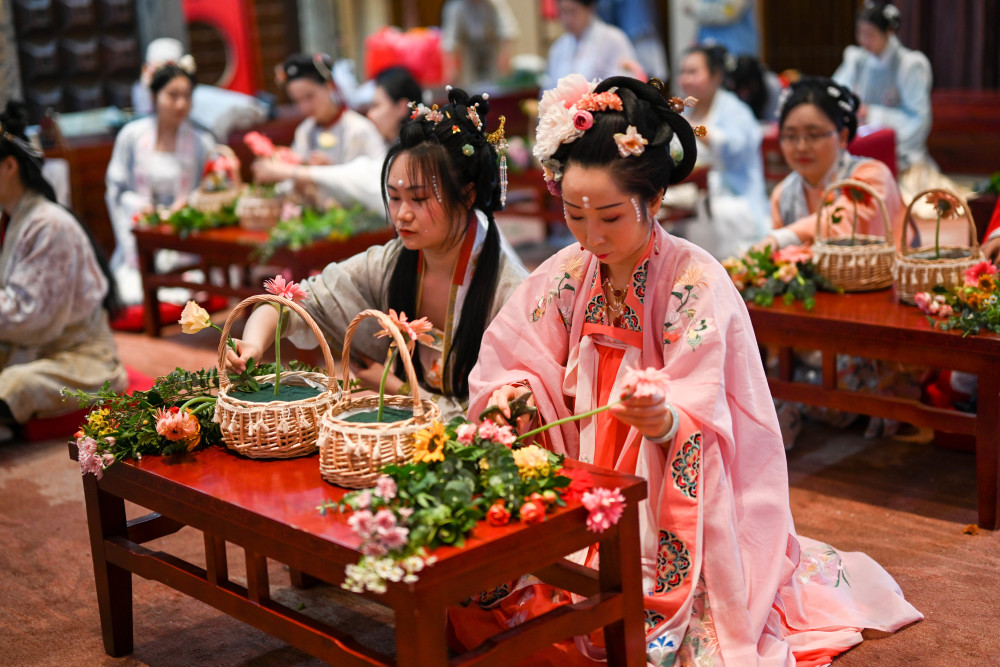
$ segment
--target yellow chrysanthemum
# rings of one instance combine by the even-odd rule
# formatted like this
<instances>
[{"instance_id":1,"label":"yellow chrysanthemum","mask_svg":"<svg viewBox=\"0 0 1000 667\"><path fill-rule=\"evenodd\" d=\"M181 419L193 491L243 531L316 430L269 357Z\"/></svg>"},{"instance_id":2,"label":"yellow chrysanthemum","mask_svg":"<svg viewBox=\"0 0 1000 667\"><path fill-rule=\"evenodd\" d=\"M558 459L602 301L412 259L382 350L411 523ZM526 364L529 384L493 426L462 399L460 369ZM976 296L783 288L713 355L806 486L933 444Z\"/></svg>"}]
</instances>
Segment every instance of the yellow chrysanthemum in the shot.
<instances>
[{"instance_id":1,"label":"yellow chrysanthemum","mask_svg":"<svg viewBox=\"0 0 1000 667\"><path fill-rule=\"evenodd\" d=\"M535 478L548 475L550 471L549 460L546 450L536 445L529 445L529 446L512 451L515 463L519 469L519 473L522 478Z\"/></svg>"},{"instance_id":2,"label":"yellow chrysanthemum","mask_svg":"<svg viewBox=\"0 0 1000 667\"><path fill-rule=\"evenodd\" d=\"M110 411L107 407L102 409L96 410L89 413L87 417L87 424L94 438L100 439L109 436L114 435L116 431L116 424L114 420L110 419Z\"/></svg>"},{"instance_id":3,"label":"yellow chrysanthemum","mask_svg":"<svg viewBox=\"0 0 1000 667\"><path fill-rule=\"evenodd\" d=\"M421 430L414 435L415 450L413 457L414 462L425 462L442 461L444 457L444 448L447 441L443 423L434 420L430 428Z\"/></svg>"}]
</instances>

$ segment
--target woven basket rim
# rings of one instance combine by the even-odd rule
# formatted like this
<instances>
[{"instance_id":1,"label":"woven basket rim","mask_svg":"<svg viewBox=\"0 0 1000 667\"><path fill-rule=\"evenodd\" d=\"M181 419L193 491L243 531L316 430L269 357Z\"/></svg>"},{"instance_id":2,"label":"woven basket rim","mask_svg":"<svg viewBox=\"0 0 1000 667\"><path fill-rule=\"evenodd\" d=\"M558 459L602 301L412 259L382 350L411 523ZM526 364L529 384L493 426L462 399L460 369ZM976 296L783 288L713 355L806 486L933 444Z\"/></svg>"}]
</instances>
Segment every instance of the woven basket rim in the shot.
<instances>
[{"instance_id":1,"label":"woven basket rim","mask_svg":"<svg viewBox=\"0 0 1000 667\"><path fill-rule=\"evenodd\" d=\"M277 403L283 406L295 406L300 405L304 406L316 401L323 399L325 395L330 394L340 401L340 390L335 391L328 387L315 396L289 401L278 400L265 402L246 401L234 397L227 391L219 387L218 398L224 398L233 405L241 407L243 406L264 408L273 406ZM282 371L282 377L290 375L302 376L311 375L328 380L330 376L320 373L297 371ZM275 378L273 373L254 377L258 381Z\"/></svg>"},{"instance_id":2,"label":"woven basket rim","mask_svg":"<svg viewBox=\"0 0 1000 667\"><path fill-rule=\"evenodd\" d=\"M833 182L825 188L820 196L816 212L816 233L813 246L823 243L822 226L823 212L829 205L825 203L829 195L844 187L854 187L862 190L872 197L881 216L886 233L884 236L854 234L854 238L882 238L887 245L892 247L894 243L893 238L892 222L883 199L868 183L855 179L848 178ZM838 246L855 249L859 246ZM834 215L832 209L830 215ZM869 246L860 246L864 248Z\"/></svg>"},{"instance_id":3,"label":"woven basket rim","mask_svg":"<svg viewBox=\"0 0 1000 667\"><path fill-rule=\"evenodd\" d=\"M420 399L425 412L419 416L415 414L408 419L394 422L353 422L340 419L336 416L359 407L377 407L378 396L367 396L356 399L344 398L324 413L320 420L335 426L342 431L355 431L366 434L376 434L398 428L404 428L417 425L422 428L432 419L428 418L428 414L435 411L439 412L438 406L431 400L424 398ZM404 403L412 408L412 397L401 395L392 395L384 397L387 404L391 402L397 406Z\"/></svg>"},{"instance_id":4,"label":"woven basket rim","mask_svg":"<svg viewBox=\"0 0 1000 667\"><path fill-rule=\"evenodd\" d=\"M917 202L923 200L927 195L938 193L946 195L953 198L959 202L963 210L962 215L954 218L942 218L938 225L946 220L956 220L960 217L964 217L968 224L971 243L967 246L940 246L938 247L971 248L974 254L979 248L978 234L968 201L955 191L945 188L930 188L917 193L910 201L905 212L905 220L913 221L912 211ZM906 242L906 225L904 225L903 236L903 246ZM899 248L897 254L904 255L904 249Z\"/></svg>"}]
</instances>

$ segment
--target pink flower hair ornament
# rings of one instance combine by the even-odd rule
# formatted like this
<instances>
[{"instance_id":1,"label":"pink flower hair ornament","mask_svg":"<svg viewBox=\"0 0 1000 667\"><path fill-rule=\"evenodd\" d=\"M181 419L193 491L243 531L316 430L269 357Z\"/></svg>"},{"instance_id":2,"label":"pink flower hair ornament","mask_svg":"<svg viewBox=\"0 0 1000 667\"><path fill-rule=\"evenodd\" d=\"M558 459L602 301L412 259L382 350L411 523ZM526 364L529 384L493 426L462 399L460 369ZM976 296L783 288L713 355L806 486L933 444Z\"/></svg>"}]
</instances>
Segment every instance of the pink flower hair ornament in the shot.
<instances>
[{"instance_id":1,"label":"pink flower hair ornament","mask_svg":"<svg viewBox=\"0 0 1000 667\"><path fill-rule=\"evenodd\" d=\"M649 142L640 134L635 126L629 125L624 133L616 133L613 135L620 154L624 158L629 157L631 155L638 156L642 154Z\"/></svg>"}]
</instances>

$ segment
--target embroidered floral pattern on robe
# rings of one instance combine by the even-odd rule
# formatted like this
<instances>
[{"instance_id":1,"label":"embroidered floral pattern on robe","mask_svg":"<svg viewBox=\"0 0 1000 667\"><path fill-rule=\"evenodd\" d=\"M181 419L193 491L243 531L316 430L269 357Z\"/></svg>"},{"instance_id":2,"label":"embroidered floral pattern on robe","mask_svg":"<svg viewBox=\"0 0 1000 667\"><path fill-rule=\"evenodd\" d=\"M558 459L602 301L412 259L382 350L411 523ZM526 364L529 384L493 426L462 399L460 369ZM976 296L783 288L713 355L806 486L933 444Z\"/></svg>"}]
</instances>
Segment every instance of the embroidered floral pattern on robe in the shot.
<instances>
[{"instance_id":1,"label":"embroidered floral pattern on robe","mask_svg":"<svg viewBox=\"0 0 1000 667\"><path fill-rule=\"evenodd\" d=\"M490 590L480 593L477 598L477 603L484 609L489 608L494 605L510 593L510 583L504 583Z\"/></svg>"},{"instance_id":2,"label":"embroidered floral pattern on robe","mask_svg":"<svg viewBox=\"0 0 1000 667\"><path fill-rule=\"evenodd\" d=\"M689 573L692 563L690 552L683 540L673 533L665 530L659 530L659 547L657 557L655 593L660 594L672 590L681 584Z\"/></svg>"},{"instance_id":3,"label":"embroidered floral pattern on robe","mask_svg":"<svg viewBox=\"0 0 1000 667\"><path fill-rule=\"evenodd\" d=\"M802 550L800 560L795 576L803 583L810 581L826 585L840 586L841 582L850 587L846 570L838 553L830 546L826 544L820 544Z\"/></svg>"},{"instance_id":4,"label":"embroidered floral pattern on robe","mask_svg":"<svg viewBox=\"0 0 1000 667\"><path fill-rule=\"evenodd\" d=\"M549 290L548 294L539 297L531 314L531 322L538 322L544 314L549 302L555 301L560 320L569 332L571 324L570 306L561 299L563 291L569 291L568 297L571 301L577 289L567 281L579 281L582 276L583 259L579 257L574 257L561 265L559 269L562 275L556 275L553 279L556 284L554 289Z\"/></svg>"},{"instance_id":5,"label":"embroidered floral pattern on robe","mask_svg":"<svg viewBox=\"0 0 1000 667\"><path fill-rule=\"evenodd\" d=\"M695 432L681 445L671 463L670 470L674 485L681 493L690 498L697 498L697 490L700 467L701 443L701 432Z\"/></svg>"},{"instance_id":6,"label":"embroidered floral pattern on robe","mask_svg":"<svg viewBox=\"0 0 1000 667\"><path fill-rule=\"evenodd\" d=\"M721 664L716 658L721 658L719 642L704 579L700 579L695 591L687 633L681 643L681 647L676 656L679 665L693 665L699 667L712 667Z\"/></svg>"},{"instance_id":7,"label":"embroidered floral pattern on robe","mask_svg":"<svg viewBox=\"0 0 1000 667\"><path fill-rule=\"evenodd\" d=\"M674 667L677 656L678 644L674 637L667 635L662 635L647 644L647 662L655 667Z\"/></svg>"},{"instance_id":8,"label":"embroidered floral pattern on robe","mask_svg":"<svg viewBox=\"0 0 1000 667\"><path fill-rule=\"evenodd\" d=\"M636 269L633 276L633 291L640 303L644 303L646 280L647 282L648 266L648 259L640 264Z\"/></svg>"}]
</instances>

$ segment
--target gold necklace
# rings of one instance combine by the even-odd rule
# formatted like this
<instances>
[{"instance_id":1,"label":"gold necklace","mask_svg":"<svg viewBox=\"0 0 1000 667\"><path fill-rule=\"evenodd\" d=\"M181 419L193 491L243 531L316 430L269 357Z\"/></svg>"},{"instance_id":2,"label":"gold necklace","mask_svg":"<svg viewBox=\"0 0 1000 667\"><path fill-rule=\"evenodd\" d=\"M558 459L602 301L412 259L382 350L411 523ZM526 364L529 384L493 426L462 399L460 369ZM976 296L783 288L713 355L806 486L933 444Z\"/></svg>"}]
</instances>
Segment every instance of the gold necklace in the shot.
<instances>
[{"instance_id":1,"label":"gold necklace","mask_svg":"<svg viewBox=\"0 0 1000 667\"><path fill-rule=\"evenodd\" d=\"M609 317L609 323L613 326L618 326L621 321L621 317L628 291L629 285L622 289L615 289L612 284L609 277L606 277L603 282L609 315L613 313L613 317Z\"/></svg>"}]
</instances>

